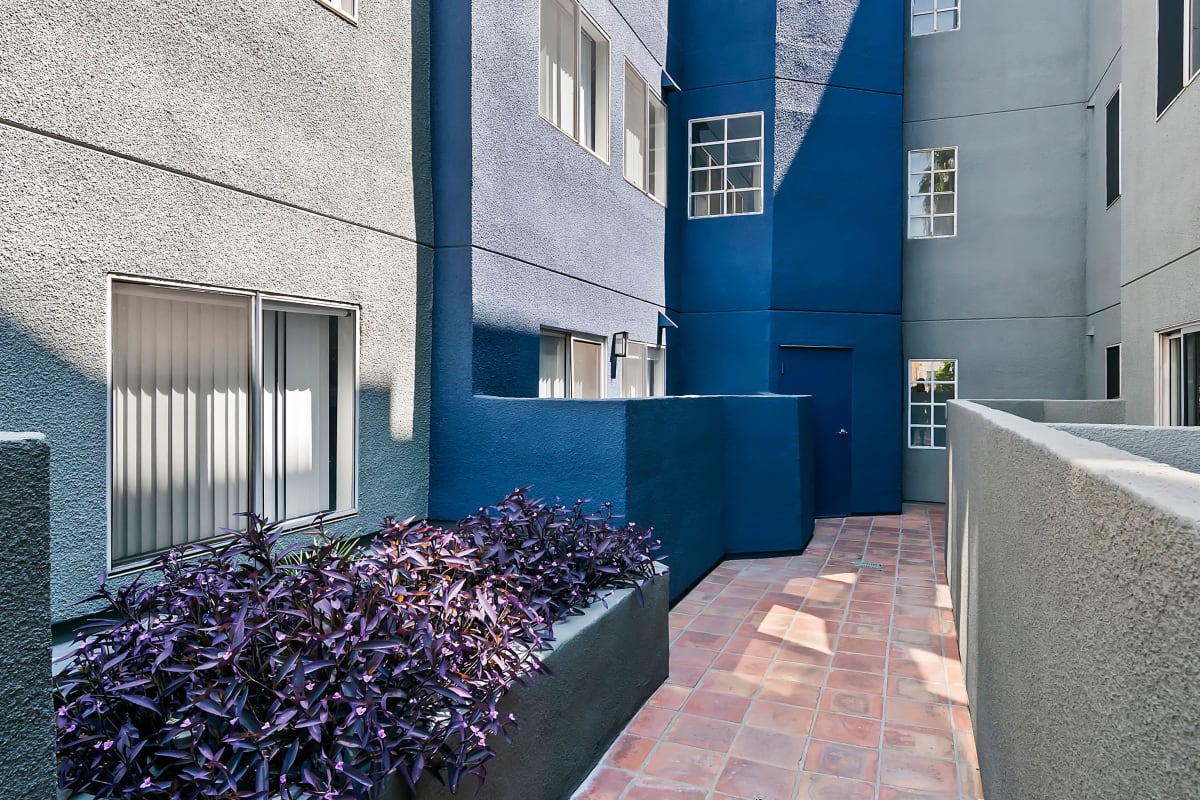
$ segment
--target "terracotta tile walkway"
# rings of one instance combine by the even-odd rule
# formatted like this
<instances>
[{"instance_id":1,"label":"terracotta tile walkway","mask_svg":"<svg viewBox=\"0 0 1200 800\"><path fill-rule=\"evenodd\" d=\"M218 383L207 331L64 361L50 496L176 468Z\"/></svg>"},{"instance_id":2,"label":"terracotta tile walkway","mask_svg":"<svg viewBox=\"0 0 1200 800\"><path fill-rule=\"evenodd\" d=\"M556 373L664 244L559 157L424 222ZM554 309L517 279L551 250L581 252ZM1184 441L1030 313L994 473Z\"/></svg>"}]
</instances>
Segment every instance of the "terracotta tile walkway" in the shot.
<instances>
[{"instance_id":1,"label":"terracotta tile walkway","mask_svg":"<svg viewBox=\"0 0 1200 800\"><path fill-rule=\"evenodd\" d=\"M801 556L723 562L671 612L671 671L668 681L631 722L574 798L578 800L756 800L914 800L918 798L981 798L975 749L944 572L944 507L909 504L901 516L818 521L813 541ZM859 559L883 565L880 570L852 566Z\"/></svg>"}]
</instances>

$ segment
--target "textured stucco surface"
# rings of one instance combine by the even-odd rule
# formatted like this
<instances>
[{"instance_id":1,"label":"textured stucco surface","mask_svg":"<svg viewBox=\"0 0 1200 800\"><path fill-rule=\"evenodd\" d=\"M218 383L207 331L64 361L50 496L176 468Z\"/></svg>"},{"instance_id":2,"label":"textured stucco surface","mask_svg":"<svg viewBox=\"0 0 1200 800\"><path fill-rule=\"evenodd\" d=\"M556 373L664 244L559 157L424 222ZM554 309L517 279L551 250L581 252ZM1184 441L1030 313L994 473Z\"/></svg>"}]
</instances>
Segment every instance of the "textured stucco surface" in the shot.
<instances>
[{"instance_id":1,"label":"textured stucco surface","mask_svg":"<svg viewBox=\"0 0 1200 800\"><path fill-rule=\"evenodd\" d=\"M1124 451L1189 472L1200 473L1200 428L1190 427L1156 427L1125 425L1054 424L1054 428L1088 440L1099 442Z\"/></svg>"},{"instance_id":2,"label":"textured stucco surface","mask_svg":"<svg viewBox=\"0 0 1200 800\"><path fill-rule=\"evenodd\" d=\"M5 547L0 550L0 608L5 609L0 626L0 639L4 640L5 701L0 712L0 735L5 743L0 752L0 795L45 800L54 797L55 783L53 737L53 712L50 690L51 663L50 648L49 450L42 435L0 433L0 529L5 535Z\"/></svg>"},{"instance_id":3,"label":"textured stucco surface","mask_svg":"<svg viewBox=\"0 0 1200 800\"><path fill-rule=\"evenodd\" d=\"M607 606L595 604L583 616L573 617L554 626L555 648L542 659L553 674L535 678L528 686L514 685L498 705L501 715L516 714L519 725L510 742L496 742L496 758L487 765L487 778L477 795L475 779L466 779L457 796L509 800L559 800L570 796L634 714L668 675L668 575L662 574L643 587L644 606L633 589L618 590L606 598ZM428 777L417 784L416 800L452 797L447 789ZM401 800L407 795L394 785L384 795L387 800Z\"/></svg>"},{"instance_id":4,"label":"textured stucco surface","mask_svg":"<svg viewBox=\"0 0 1200 800\"><path fill-rule=\"evenodd\" d=\"M68 0L47 0L35 4L7 3L0 21L0 118L333 215L411 237L416 235L415 204L427 194L414 186L412 168L410 2L363 3L359 26L351 25L313 1L278 0L205 3L171 0L151 4L113 0L79 3Z\"/></svg>"},{"instance_id":5,"label":"textured stucco surface","mask_svg":"<svg viewBox=\"0 0 1200 800\"><path fill-rule=\"evenodd\" d=\"M349 303L360 306L359 518L347 524L366 524L386 516L425 513L428 476L428 326L432 261L414 241L369 225L413 231L414 204L391 203L388 220L370 210L389 205L388 192L373 193L369 210L344 197L317 214L277 202L323 204L301 195L327 178L333 192L359 183L351 173L325 177L303 152L257 157L300 195L279 190L250 169L231 175L203 175L232 182L244 175L245 187L227 187L11 126L0 125L0 273L5 276L5 295L0 306L0 427L44 432L52 445L53 616L62 622L71 603L107 568L106 533L108 277L133 275ZM179 114L170 136L154 127L162 122L130 100L130 114L117 96L104 114L79 71L108 75L107 45L74 53L58 46L42 48L28 37L46 36L22 23L19 43L0 56L16 84L0 88L6 107L21 107L19 65L49 81L48 100L38 107L85 126L61 133L114 149L146 147L128 155L200 174L223 158L211 154L222 127L207 128L189 114L236 115L246 103L243 137L277 146L296 139L275 126L283 112L271 103L286 102L286 83L249 68L243 92L216 91L203 102L187 92L205 90L204 81L155 100L169 120L172 103L193 107ZM413 197L413 167L407 139L363 109L347 132L379 125L380 148L370 136L353 145L395 196ZM171 51L148 17L143 25L158 32L140 39L122 28L133 9L106 6L114 21L100 29L133 59L157 59ZM407 67L408 25L391 16L376 18L372 47L389 51L375 56L398 69ZM73 31L72 46L101 34L76 30L102 7L62 6L53 31ZM200 51L176 54L169 72L157 65L150 75L183 77L212 67L192 63ZM190 36L239 37L216 28L212 9L188 21ZM332 24L330 14L312 2L292 25L299 30ZM313 89L305 94L306 110L338 105L342 92L323 95ZM254 9L281 26L284 1ZM336 147L327 126L347 108L320 120L320 143ZM400 107L385 112L408 120L408 78ZM271 61L271 50L248 48L243 57ZM367 73L354 86L363 93L376 83ZM253 95L256 88L285 98L280 102ZM107 92L131 92L116 77ZM322 215L362 215L359 223ZM137 138L152 134L161 152ZM266 36L263 15L252 28ZM381 34L388 22L395 37ZM389 219L407 217L407 227Z\"/></svg>"},{"instance_id":6,"label":"textured stucco surface","mask_svg":"<svg viewBox=\"0 0 1200 800\"><path fill-rule=\"evenodd\" d=\"M1112 425L1121 423L1124 418L1124 400L1065 400L1013 399L972 399L973 403L1040 423Z\"/></svg>"},{"instance_id":7,"label":"textured stucco surface","mask_svg":"<svg viewBox=\"0 0 1200 800\"><path fill-rule=\"evenodd\" d=\"M1200 637L1194 622L1200 612L1200 477L977 404L957 401L950 406L951 497L948 512L948 567L986 798L997 800L1149 797L1177 800L1194 797L1200 777L1200 725L1193 711L1200 706Z\"/></svg>"}]
</instances>

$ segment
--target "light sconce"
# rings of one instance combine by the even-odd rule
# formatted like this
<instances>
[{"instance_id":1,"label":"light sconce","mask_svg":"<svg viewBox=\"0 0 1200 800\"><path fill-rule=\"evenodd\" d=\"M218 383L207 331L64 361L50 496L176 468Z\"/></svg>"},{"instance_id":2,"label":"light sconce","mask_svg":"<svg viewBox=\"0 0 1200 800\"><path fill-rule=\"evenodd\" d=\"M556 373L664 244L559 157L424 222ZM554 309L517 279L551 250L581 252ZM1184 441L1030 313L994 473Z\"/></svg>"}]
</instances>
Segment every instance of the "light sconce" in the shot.
<instances>
[{"instance_id":1,"label":"light sconce","mask_svg":"<svg viewBox=\"0 0 1200 800\"><path fill-rule=\"evenodd\" d=\"M614 358L624 358L627 354L628 332L618 332L613 334L613 340L612 345Z\"/></svg>"}]
</instances>

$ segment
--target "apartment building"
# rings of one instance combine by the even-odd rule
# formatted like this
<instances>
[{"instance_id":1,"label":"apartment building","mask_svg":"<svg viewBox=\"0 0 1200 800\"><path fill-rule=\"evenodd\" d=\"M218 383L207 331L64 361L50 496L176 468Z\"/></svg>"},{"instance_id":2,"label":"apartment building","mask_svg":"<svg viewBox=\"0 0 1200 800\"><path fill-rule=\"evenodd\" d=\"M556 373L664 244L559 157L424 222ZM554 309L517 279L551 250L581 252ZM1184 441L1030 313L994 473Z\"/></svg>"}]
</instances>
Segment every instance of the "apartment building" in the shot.
<instances>
[{"instance_id":1,"label":"apartment building","mask_svg":"<svg viewBox=\"0 0 1200 800\"><path fill-rule=\"evenodd\" d=\"M1200 0L1058 2L717 0L450 0L397 4L367 0L214 5L104 3L6 11L0 60L1 265L7 290L0 304L0 430L42 430L52 443L55 620L102 570L131 575L165 547L215 539L247 509L302 529L321 511L349 531L391 514L455 519L523 484L548 497L604 499L662 533L679 594L723 556L801 549L817 516L898 512L902 501L946 499L946 401L959 398L1123 399L1130 424L1200 424Z\"/></svg>"}]
</instances>

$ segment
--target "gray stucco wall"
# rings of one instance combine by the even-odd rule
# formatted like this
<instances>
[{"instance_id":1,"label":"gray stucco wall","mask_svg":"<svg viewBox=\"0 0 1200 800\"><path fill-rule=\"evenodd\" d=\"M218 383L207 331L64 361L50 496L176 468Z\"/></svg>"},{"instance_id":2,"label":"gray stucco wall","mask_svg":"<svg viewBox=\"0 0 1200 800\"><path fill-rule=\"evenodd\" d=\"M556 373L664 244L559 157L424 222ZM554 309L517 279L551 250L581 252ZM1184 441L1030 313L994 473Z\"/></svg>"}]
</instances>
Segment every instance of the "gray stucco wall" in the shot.
<instances>
[{"instance_id":1,"label":"gray stucco wall","mask_svg":"<svg viewBox=\"0 0 1200 800\"><path fill-rule=\"evenodd\" d=\"M903 347L905 359L959 359L959 397L1084 397L1092 359L1085 357L1089 302L1085 281L1090 116L1087 110L1090 4L1081 0L1046 5L1033 0L964 4L960 30L906 38L904 76L905 149L958 146L958 229L955 238L904 241ZM906 500L946 501L945 452L904 448L903 493Z\"/></svg>"},{"instance_id":2,"label":"gray stucco wall","mask_svg":"<svg viewBox=\"0 0 1200 800\"><path fill-rule=\"evenodd\" d=\"M1054 424L1053 428L1064 431L1078 437L1097 442L1189 472L1200 473L1200 428L1190 427L1155 427L1124 425L1071 424Z\"/></svg>"},{"instance_id":3,"label":"gray stucco wall","mask_svg":"<svg viewBox=\"0 0 1200 800\"><path fill-rule=\"evenodd\" d=\"M51 443L52 611L56 622L69 617L67 607L105 568L108 276L126 274L356 304L361 309L359 475L360 525L388 514L424 514L428 483L430 252L417 243L430 232L427 170L414 155L428 146L411 133L412 109L428 105L423 63L413 62L408 4L366 4L358 27L346 23L315 2L272 0L249 7L171 2L147 9L127 2L27 4L5 14L0 72L0 268L6 287L0 306L0 428L44 431Z\"/></svg>"},{"instance_id":4,"label":"gray stucco wall","mask_svg":"<svg viewBox=\"0 0 1200 800\"><path fill-rule=\"evenodd\" d=\"M1161 116L1156 120L1157 28L1155 14L1126 13L1122 19L1123 143L1123 182L1121 248L1122 317L1125 395L1128 402L1130 424L1155 424L1158 410L1155 390L1158 384L1156 332L1172 326L1200 321L1200 178L1200 161L1196 157L1196 132L1200 127L1200 82L1193 81Z\"/></svg>"},{"instance_id":5,"label":"gray stucco wall","mask_svg":"<svg viewBox=\"0 0 1200 800\"><path fill-rule=\"evenodd\" d=\"M974 399L973 403L1021 417L1031 421L1043 423L1074 423L1111 425L1123 422L1125 413L1124 402L1120 400L1070 400Z\"/></svg>"},{"instance_id":6,"label":"gray stucco wall","mask_svg":"<svg viewBox=\"0 0 1200 800\"><path fill-rule=\"evenodd\" d=\"M1200 723L1193 711L1200 706L1200 676L1195 655L1200 649L1200 636L1194 623L1200 610L1200 477L978 404L959 402L950 404L951 493L948 514L947 563L986 798L990 800L1065 800L1082 797L1150 797L1175 800L1194 797L1200 778Z\"/></svg>"},{"instance_id":7,"label":"gray stucco wall","mask_svg":"<svg viewBox=\"0 0 1200 800\"><path fill-rule=\"evenodd\" d=\"M45 438L37 434L0 434L0 530L6 539L0 555L0 640L4 642L5 701L0 709L0 735L5 743L0 752L0 793L7 797L49 800L54 796L56 781L54 768L53 711L50 690L51 665L50 644L49 451Z\"/></svg>"}]
</instances>

